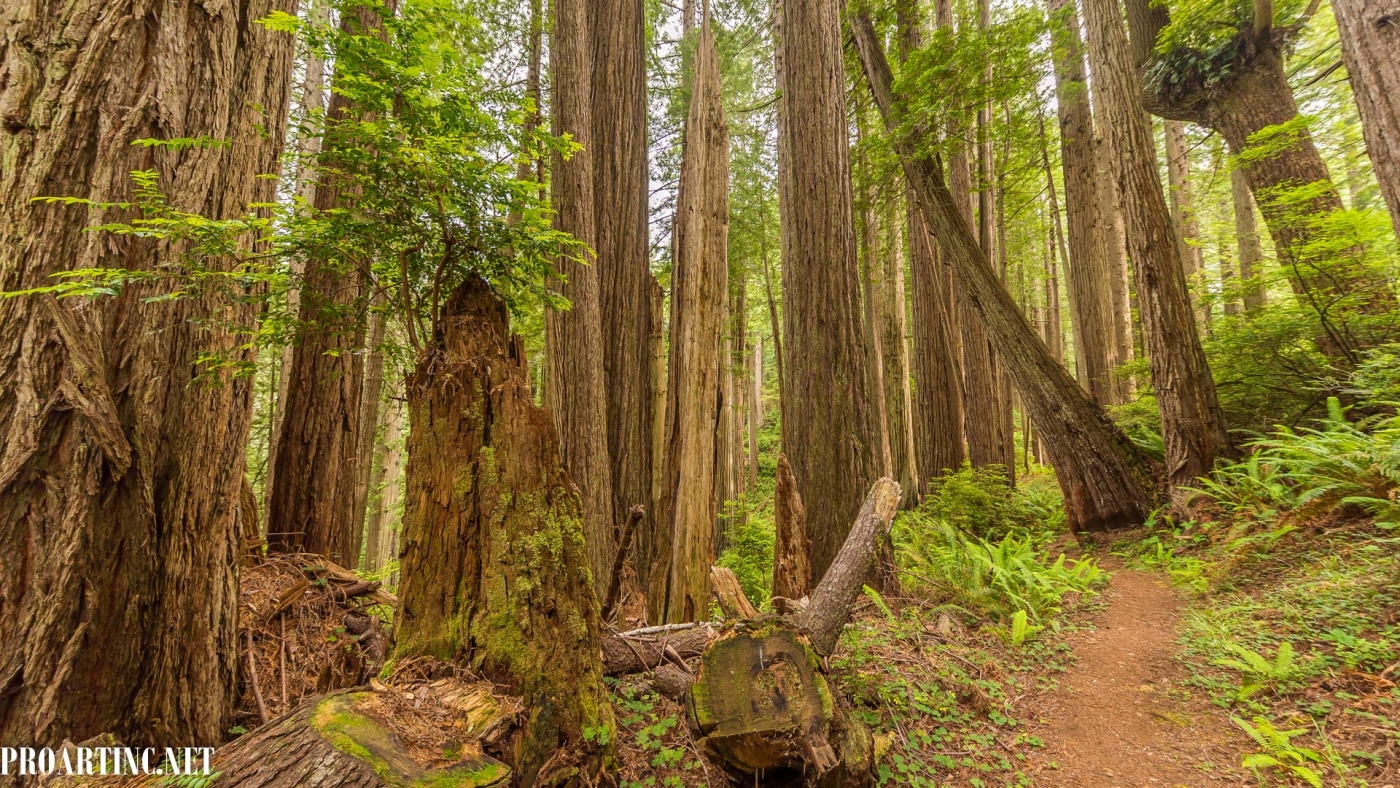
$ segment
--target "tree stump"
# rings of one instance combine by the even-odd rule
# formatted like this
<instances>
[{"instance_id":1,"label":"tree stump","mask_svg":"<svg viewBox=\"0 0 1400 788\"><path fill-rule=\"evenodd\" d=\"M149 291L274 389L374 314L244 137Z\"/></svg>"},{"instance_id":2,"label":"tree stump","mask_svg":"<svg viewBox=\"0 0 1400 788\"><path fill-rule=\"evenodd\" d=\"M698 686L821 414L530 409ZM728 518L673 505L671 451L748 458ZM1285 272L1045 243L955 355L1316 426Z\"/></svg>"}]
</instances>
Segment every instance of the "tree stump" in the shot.
<instances>
[{"instance_id":1,"label":"tree stump","mask_svg":"<svg viewBox=\"0 0 1400 788\"><path fill-rule=\"evenodd\" d=\"M899 485L886 477L874 483L843 546L802 612L791 618L770 616L739 622L706 648L687 701L688 721L703 751L739 780L761 779L765 784L862 785L873 779L873 743L867 728L838 705L825 675L820 656L830 653L850 613L856 593L872 570L880 537L887 532L899 502Z\"/></svg>"},{"instance_id":2,"label":"tree stump","mask_svg":"<svg viewBox=\"0 0 1400 788\"><path fill-rule=\"evenodd\" d=\"M219 773L218 784L257 788L428 788L503 788L510 783L511 770L504 764L482 753L478 743L464 743L451 764L427 767L411 754L404 741L387 726L361 709L374 693L365 691L349 691L318 697L218 751L211 768Z\"/></svg>"}]
</instances>

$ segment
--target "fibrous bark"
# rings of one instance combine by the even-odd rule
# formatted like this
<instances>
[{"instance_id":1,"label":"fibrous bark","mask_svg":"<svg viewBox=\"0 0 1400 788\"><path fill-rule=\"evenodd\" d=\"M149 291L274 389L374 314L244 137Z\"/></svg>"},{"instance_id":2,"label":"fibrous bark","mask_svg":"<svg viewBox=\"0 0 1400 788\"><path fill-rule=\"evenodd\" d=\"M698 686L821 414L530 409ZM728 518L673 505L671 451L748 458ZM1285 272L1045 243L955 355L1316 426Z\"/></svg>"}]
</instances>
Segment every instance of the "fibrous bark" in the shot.
<instances>
[{"instance_id":1,"label":"fibrous bark","mask_svg":"<svg viewBox=\"0 0 1400 788\"><path fill-rule=\"evenodd\" d=\"M647 513L639 527L644 534L653 528L650 510L652 450L651 442L650 349L651 313L648 224L648 196L644 0L598 0L591 9L593 32L593 154L597 264L602 322L608 449L611 462L613 510L618 519L635 505L645 505ZM645 588L654 559L651 538L639 541L635 565L639 581Z\"/></svg>"},{"instance_id":2,"label":"fibrous bark","mask_svg":"<svg viewBox=\"0 0 1400 788\"><path fill-rule=\"evenodd\" d=\"M695 82L688 119L677 226L677 253L672 288L671 351L668 376L666 476L663 481L662 517L667 525L658 530L657 553L666 555L666 572L652 575L649 605L652 622L684 622L706 617L709 609L709 569L712 563L716 504L714 490L717 409L720 379L720 343L727 293L729 131L721 100L719 70L713 36L707 19L701 27L696 54Z\"/></svg>"},{"instance_id":3,"label":"fibrous bark","mask_svg":"<svg viewBox=\"0 0 1400 788\"><path fill-rule=\"evenodd\" d=\"M128 285L119 295L91 300L19 297L0 300L0 529L0 742L43 747L111 731L128 745L216 744L230 725L237 675L237 521L251 411L251 380L204 369L195 362L200 353L222 354L235 365L253 360L235 327L252 325L256 311L244 292L214 288L177 300L147 299L167 292L168 283ZM246 217L249 203L273 200L274 182L257 175L277 172L284 133L294 40L248 21L295 7L279 0L239 0L219 5L162 0L150 3L7 3L0 7L0 252L0 292L48 286L59 271L104 267L145 271L180 264L181 249L150 240L86 231L97 224L132 220L132 212L77 204L32 202L37 196L78 197L100 202L130 201L133 170L157 170L160 188L173 208L218 220ZM138 139L205 138L228 144L175 149L131 144ZM203 259L202 264L228 270L227 259Z\"/></svg>"},{"instance_id":4,"label":"fibrous bark","mask_svg":"<svg viewBox=\"0 0 1400 788\"><path fill-rule=\"evenodd\" d=\"M1204 299L1204 260L1198 223L1192 198L1190 180L1190 161L1183 123L1169 120L1164 123L1164 145L1167 162L1169 199L1174 233L1188 283L1195 282L1200 293L1193 294L1199 325L1208 334L1211 322L1208 303Z\"/></svg>"},{"instance_id":5,"label":"fibrous bark","mask_svg":"<svg viewBox=\"0 0 1400 788\"><path fill-rule=\"evenodd\" d=\"M784 308L784 448L790 459L807 507L813 572L823 573L843 542L865 488L876 477L878 434L867 374L867 351L861 335L860 285L853 221L840 15L837 0L786 0L781 4L778 75L781 87L778 137Z\"/></svg>"},{"instance_id":6,"label":"fibrous bark","mask_svg":"<svg viewBox=\"0 0 1400 788\"><path fill-rule=\"evenodd\" d=\"M1387 0L1337 0L1332 5L1338 28L1341 49L1361 123L1368 154L1381 192L1389 209L1396 235L1400 237L1400 64L1396 63L1395 53L1400 50L1400 9Z\"/></svg>"},{"instance_id":7,"label":"fibrous bark","mask_svg":"<svg viewBox=\"0 0 1400 788\"><path fill-rule=\"evenodd\" d=\"M290 366L283 370L288 385L277 445L273 489L269 501L269 548L282 552L308 552L325 555L347 566L358 566L359 552L355 514L364 358L358 350L364 340L363 311L350 308L361 298L364 282L349 260L329 258L306 260L298 307L300 326ZM312 205L320 212L344 209L353 198L355 188L330 173L316 182ZM385 35L377 10L361 5L341 16L341 32L357 35ZM327 139L333 139L336 122L354 122L368 116L343 93L333 92L327 114ZM330 168L337 166L334 142L321 152L321 164ZM331 80L347 78L343 72L337 72Z\"/></svg>"},{"instance_id":8,"label":"fibrous bark","mask_svg":"<svg viewBox=\"0 0 1400 788\"><path fill-rule=\"evenodd\" d=\"M556 288L572 304L567 311L547 311L545 318L548 364L546 403L553 412L559 435L563 464L582 494L584 529L588 545L588 562L597 592L603 592L616 540L613 512L612 469L608 447L608 393L605 373L599 263L566 256L554 265L563 277ZM554 27L550 50L551 60L554 134L568 134L582 147L565 160L556 152L551 167L551 192L555 213L554 227L595 248L598 239L594 176L595 145L592 107L595 68L589 0L558 0L553 3Z\"/></svg>"},{"instance_id":9,"label":"fibrous bark","mask_svg":"<svg viewBox=\"0 0 1400 788\"><path fill-rule=\"evenodd\" d=\"M919 156L910 140L897 134L894 145L919 207L943 248L968 298L988 328L1033 421L1040 427L1065 494L1067 514L1072 529L1096 531L1125 527L1140 522L1154 506L1155 490L1145 459L1050 354L994 273L936 167L929 159ZM887 126L897 129L902 115L893 93L891 73L869 18L857 13L851 21L863 69Z\"/></svg>"},{"instance_id":10,"label":"fibrous bark","mask_svg":"<svg viewBox=\"0 0 1400 788\"><path fill-rule=\"evenodd\" d=\"M1195 479L1212 471L1216 458L1233 454L1212 378L1199 340L1178 245L1175 241L1157 167L1150 119L1140 105L1121 12L1114 0L1087 0L1085 7L1089 46L1094 64L1094 74L1107 120L1106 130L1117 162L1118 191L1123 203L1144 337L1161 418L1169 485L1174 488L1196 484Z\"/></svg>"},{"instance_id":11,"label":"fibrous bark","mask_svg":"<svg viewBox=\"0 0 1400 788\"><path fill-rule=\"evenodd\" d=\"M790 464L785 454L779 453L776 472L774 503L775 533L774 564L772 595L798 601L806 596L811 586L810 548L806 537L806 511Z\"/></svg>"},{"instance_id":12,"label":"fibrous bark","mask_svg":"<svg viewBox=\"0 0 1400 788\"><path fill-rule=\"evenodd\" d=\"M944 472L960 468L966 456L962 434L961 359L956 309L953 303L951 271L936 256L935 244L912 196L905 196L913 318L911 365L916 394L912 402L911 419L915 445L915 465L920 473L921 494L928 491L926 485ZM901 0L896 7L901 60L921 45L921 18L917 4L911 0Z\"/></svg>"},{"instance_id":13,"label":"fibrous bark","mask_svg":"<svg viewBox=\"0 0 1400 788\"><path fill-rule=\"evenodd\" d=\"M1079 380L1099 405L1115 404L1113 373L1117 358L1110 272L1106 246L1102 238L1104 212L1095 149L1095 131L1078 17L1072 0L1047 0L1047 10L1050 15L1066 211L1070 301Z\"/></svg>"},{"instance_id":14,"label":"fibrous bark","mask_svg":"<svg viewBox=\"0 0 1400 788\"><path fill-rule=\"evenodd\" d=\"M530 785L559 775L539 772L558 752L568 755L553 761L552 770L574 765L592 774L601 755L584 738L584 729L612 725L598 650L600 627L598 604L590 581L581 495L561 466L558 437L549 411L533 405L522 342L510 337L505 305L481 280L469 279L449 299L431 345L421 354L407 387L410 422L402 555L404 580L395 621L396 657L428 656L461 662L522 697L528 709L513 762L517 784Z\"/></svg>"}]
</instances>

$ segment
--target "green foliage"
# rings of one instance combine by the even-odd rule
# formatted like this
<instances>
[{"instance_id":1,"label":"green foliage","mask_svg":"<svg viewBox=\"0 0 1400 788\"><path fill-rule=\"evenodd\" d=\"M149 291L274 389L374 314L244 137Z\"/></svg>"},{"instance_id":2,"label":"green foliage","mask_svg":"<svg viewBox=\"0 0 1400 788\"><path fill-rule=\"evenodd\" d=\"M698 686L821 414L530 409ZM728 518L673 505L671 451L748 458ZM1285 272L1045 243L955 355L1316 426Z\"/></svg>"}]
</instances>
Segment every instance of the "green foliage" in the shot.
<instances>
[{"instance_id":1,"label":"green foliage","mask_svg":"<svg viewBox=\"0 0 1400 788\"><path fill-rule=\"evenodd\" d=\"M1244 677L1236 694L1237 700L1243 700L1266 688L1282 691L1313 671L1315 660L1298 663L1291 642L1284 641L1278 645L1273 661L1261 654L1237 643L1226 643L1226 649L1235 656L1217 658L1213 664L1234 669Z\"/></svg>"},{"instance_id":2,"label":"green foliage","mask_svg":"<svg viewBox=\"0 0 1400 788\"><path fill-rule=\"evenodd\" d=\"M1032 621L1041 621L1059 612L1063 597L1069 593L1089 594L1104 575L1092 559L1068 560L1062 555L1050 563L1030 537L1004 536L998 543L966 535L947 522L919 511L902 513L895 522L894 535L899 566L909 586L943 600L947 606L975 615L991 616L1001 622L1010 622L1018 611L1028 615Z\"/></svg>"},{"instance_id":3,"label":"green foliage","mask_svg":"<svg viewBox=\"0 0 1400 788\"><path fill-rule=\"evenodd\" d=\"M727 535L728 543L716 561L716 565L733 570L746 596L761 608L770 600L774 557L775 529L771 508L761 510L748 508L747 501L753 499L751 495L742 500L729 502L726 508L731 513L747 512L742 516L728 517L730 524Z\"/></svg>"},{"instance_id":4,"label":"green foliage","mask_svg":"<svg viewBox=\"0 0 1400 788\"><path fill-rule=\"evenodd\" d=\"M1303 780L1315 788L1323 788L1322 775L1309 764L1323 763L1323 756L1316 751L1295 745L1291 740L1305 733L1305 729L1280 730L1264 717L1255 716L1252 724L1237 717L1232 717L1233 723L1242 730L1261 748L1262 752L1246 755L1242 760L1241 766L1250 769L1258 776L1261 769L1286 773Z\"/></svg>"},{"instance_id":5,"label":"green foliage","mask_svg":"<svg viewBox=\"0 0 1400 788\"><path fill-rule=\"evenodd\" d=\"M1014 490L1009 487L1005 468L996 465L974 468L966 463L958 472L946 474L930 482L929 489L918 510L921 515L946 522L963 532L982 538L996 540L1008 535L1030 535L1037 541L1054 538L1064 531L1063 508L1058 489L1050 477L1034 477L1022 480Z\"/></svg>"}]
</instances>

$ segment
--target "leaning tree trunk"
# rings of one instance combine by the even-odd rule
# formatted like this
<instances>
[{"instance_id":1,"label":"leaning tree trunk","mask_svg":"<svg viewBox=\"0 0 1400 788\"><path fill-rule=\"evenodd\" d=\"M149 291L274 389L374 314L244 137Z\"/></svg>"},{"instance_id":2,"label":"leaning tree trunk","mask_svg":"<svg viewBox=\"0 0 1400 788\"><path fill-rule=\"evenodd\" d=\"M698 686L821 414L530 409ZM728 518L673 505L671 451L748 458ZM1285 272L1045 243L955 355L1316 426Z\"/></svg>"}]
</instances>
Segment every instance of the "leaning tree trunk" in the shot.
<instances>
[{"instance_id":1,"label":"leaning tree trunk","mask_svg":"<svg viewBox=\"0 0 1400 788\"><path fill-rule=\"evenodd\" d=\"M1047 0L1047 10L1051 18L1052 45L1066 206L1068 254L1068 281L1071 292L1071 311L1077 358L1081 361L1078 377L1097 404L1107 405L1115 403L1113 372L1117 359L1109 264L1101 237L1103 209L1095 155L1095 134L1079 23L1073 0Z\"/></svg>"},{"instance_id":2,"label":"leaning tree trunk","mask_svg":"<svg viewBox=\"0 0 1400 788\"><path fill-rule=\"evenodd\" d=\"M1397 22L1395 4L1384 0L1336 0L1332 6L1339 30L1341 48L1361 122L1368 153L1382 194L1389 209L1396 235L1400 237L1400 66L1394 54L1400 49L1400 26Z\"/></svg>"},{"instance_id":3,"label":"leaning tree trunk","mask_svg":"<svg viewBox=\"0 0 1400 788\"><path fill-rule=\"evenodd\" d=\"M1138 98L1121 11L1114 0L1086 0L1086 28L1095 69L1094 75L1107 120L1106 129L1115 155L1120 196L1123 202L1145 343L1162 422L1168 482L1174 489L1191 485L1212 470L1217 457L1230 456L1232 450L1212 377L1197 333L1178 244L1174 240L1168 207L1164 198L1155 157L1155 143L1149 119Z\"/></svg>"},{"instance_id":4,"label":"leaning tree trunk","mask_svg":"<svg viewBox=\"0 0 1400 788\"><path fill-rule=\"evenodd\" d=\"M817 575L825 571L843 542L865 488L878 474L878 433L868 375L868 351L861 332L860 282L853 219L840 13L837 0L785 0L780 4L777 76L780 84L778 149L784 319L783 403L784 445L807 507L812 566Z\"/></svg>"},{"instance_id":5,"label":"leaning tree trunk","mask_svg":"<svg viewBox=\"0 0 1400 788\"><path fill-rule=\"evenodd\" d=\"M716 465L716 410L720 371L720 340L727 296L729 131L721 100L719 64L708 17L702 22L696 53L695 80L688 119L677 227L677 259L673 276L671 349L668 384L666 475L663 481L662 521L669 525L658 532L657 549L667 557L652 576L649 613L654 622L689 622L708 617L710 593L709 574L713 559L713 532L716 512L713 494Z\"/></svg>"},{"instance_id":6,"label":"leaning tree trunk","mask_svg":"<svg viewBox=\"0 0 1400 788\"><path fill-rule=\"evenodd\" d=\"M279 431L268 521L269 547L277 551L318 553L350 567L358 564L360 548L355 513L360 463L369 460L358 455L361 429L361 411L364 365L359 348L364 340L365 323L362 310L351 308L362 296L364 282L350 259L307 259L299 303L300 330L289 367L283 372L287 379L287 397ZM322 164L336 167L336 123L364 115L366 108L354 106L344 94L334 92L328 110ZM351 199L354 186L339 181L332 172L316 183L313 204L317 212L343 209ZM364 5L341 16L341 30L347 34L384 35L382 22L376 10ZM332 79L346 77L340 71Z\"/></svg>"},{"instance_id":7,"label":"leaning tree trunk","mask_svg":"<svg viewBox=\"0 0 1400 788\"><path fill-rule=\"evenodd\" d=\"M928 493L928 483L946 472L959 469L965 458L962 430L961 363L956 309L953 302L951 273L946 265L936 259L934 242L912 196L905 196L913 318L911 365L915 391L911 409L915 463L922 488L908 492L919 494ZM903 59L922 44L920 11L915 0L900 0L896 7L899 38L899 55Z\"/></svg>"},{"instance_id":8,"label":"leaning tree trunk","mask_svg":"<svg viewBox=\"0 0 1400 788\"><path fill-rule=\"evenodd\" d=\"M1032 420L1040 429L1065 492L1067 515L1072 528L1084 531L1099 531L1132 526L1141 522L1155 504L1155 487L1145 458L1084 393L1045 346L996 276L932 161L917 154L913 142L901 135L895 136L895 148L920 209L946 253L971 305L976 309L1007 368ZM892 75L868 15L857 14L851 19L859 56L876 102L890 129L898 128L902 116L892 91Z\"/></svg>"},{"instance_id":9,"label":"leaning tree trunk","mask_svg":"<svg viewBox=\"0 0 1400 788\"><path fill-rule=\"evenodd\" d=\"M599 0L592 11L594 72L593 97L593 151L597 263L602 324L608 446L612 475L613 514L620 516L638 504L645 507L634 564L641 587L646 588L654 558L651 496L652 454L652 409L650 363L651 311L648 224L648 191L645 63L646 55L644 0Z\"/></svg>"},{"instance_id":10,"label":"leaning tree trunk","mask_svg":"<svg viewBox=\"0 0 1400 788\"><path fill-rule=\"evenodd\" d=\"M548 364L546 404L552 409L558 427L563 463L582 493L584 527L594 584L600 594L605 589L615 548L611 465L608 450L608 395L605 375L599 267L581 259L562 257L555 265L564 278L556 287L571 304L569 311L547 311L545 321ZM592 108L594 67L588 0L556 0L550 52L553 80L553 118L555 134L568 134L582 147L566 160L556 152L551 168L555 227L592 246L597 243Z\"/></svg>"},{"instance_id":11,"label":"leaning tree trunk","mask_svg":"<svg viewBox=\"0 0 1400 788\"><path fill-rule=\"evenodd\" d=\"M0 742L43 747L111 732L130 745L215 744L228 728L236 695L238 514L252 404L250 380L201 368L196 357L213 352L236 364L253 361L235 327L253 325L256 311L241 288L215 288L178 300L154 300L165 284L133 284L112 298L62 300L32 296L0 299L0 492ZM179 264L183 250L132 237L91 233L87 227L132 219L128 210L32 201L37 197L81 197L104 203L132 200L131 171L158 170L159 186L172 208L215 219L244 218L250 204L274 200L274 181L256 176L276 172L284 136L293 39L247 21L295 9L289 1L239 0L217 6L173 0L145 3L41 2L4 5L5 34L0 44L0 292L48 286L58 271L107 267L146 271ZM178 149L132 145L145 139L210 138L229 144ZM204 259L203 264L227 271L228 259Z\"/></svg>"},{"instance_id":12,"label":"leaning tree trunk","mask_svg":"<svg viewBox=\"0 0 1400 788\"><path fill-rule=\"evenodd\" d=\"M548 784L570 767L594 775L602 756L584 737L584 731L613 725L599 659L600 619L589 575L581 496L561 465L557 434L548 410L533 405L522 342L510 337L505 306L483 281L472 279L459 286L448 301L434 343L421 356L408 382L409 433L400 604L395 616L396 659L427 655L463 663L522 697L529 713L522 719L513 767L518 785Z\"/></svg>"}]
</instances>

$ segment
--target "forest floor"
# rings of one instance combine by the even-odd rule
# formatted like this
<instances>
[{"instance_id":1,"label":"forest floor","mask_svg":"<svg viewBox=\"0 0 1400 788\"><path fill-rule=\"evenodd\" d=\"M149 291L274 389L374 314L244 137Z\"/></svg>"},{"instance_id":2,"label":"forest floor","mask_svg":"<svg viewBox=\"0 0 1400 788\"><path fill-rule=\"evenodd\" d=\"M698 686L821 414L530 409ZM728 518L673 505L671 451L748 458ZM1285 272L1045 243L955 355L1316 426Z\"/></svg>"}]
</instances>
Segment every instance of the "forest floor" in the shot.
<instances>
[{"instance_id":1,"label":"forest floor","mask_svg":"<svg viewBox=\"0 0 1400 788\"><path fill-rule=\"evenodd\" d=\"M1038 705L1038 718L1032 728L1046 744L1030 764L1038 786L1175 788L1179 786L1248 784L1248 780L1235 768L1246 740L1242 732L1230 723L1226 712L1182 687L1186 674L1176 657L1182 601L1159 574L1121 568L1121 562L1113 562L1107 609L1098 617L1095 629L1076 634L1070 642L1077 661L1060 682L1060 689L1046 695Z\"/></svg>"}]
</instances>

